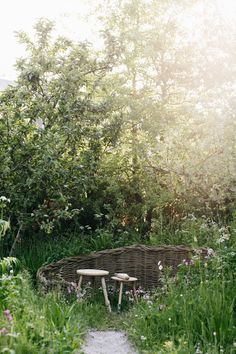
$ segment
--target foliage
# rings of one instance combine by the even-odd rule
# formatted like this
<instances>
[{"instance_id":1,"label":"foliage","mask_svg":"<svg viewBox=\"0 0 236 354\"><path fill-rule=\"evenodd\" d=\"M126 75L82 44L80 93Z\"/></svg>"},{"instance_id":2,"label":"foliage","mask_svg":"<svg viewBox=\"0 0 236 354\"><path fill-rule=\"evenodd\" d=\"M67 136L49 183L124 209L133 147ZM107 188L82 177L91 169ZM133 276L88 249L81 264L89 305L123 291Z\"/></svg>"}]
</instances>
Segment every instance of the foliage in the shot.
<instances>
[{"instance_id":1,"label":"foliage","mask_svg":"<svg viewBox=\"0 0 236 354\"><path fill-rule=\"evenodd\" d=\"M81 234L70 234L63 237L59 236L51 236L50 238L46 238L42 235L33 241L31 238L25 238L18 247L17 253L17 257L20 258L23 267L25 267L30 272L34 280L38 269L38 268L45 264L54 262L66 257L72 256L76 256L79 254L86 254L95 251L117 247L125 246L136 243L140 241L139 237L135 234L129 234L128 232L120 233L114 235L106 230L99 229L94 232Z\"/></svg>"},{"instance_id":2,"label":"foliage","mask_svg":"<svg viewBox=\"0 0 236 354\"><path fill-rule=\"evenodd\" d=\"M236 327L235 316L236 305L235 298L235 268L236 256L235 249L226 248L215 256L209 255L203 263L197 255L191 262L183 262L175 279L166 278L165 274L167 270L163 269L163 280L162 287L155 292L148 300L140 302L133 310L127 323L127 328L133 340L144 353L218 353L222 352L227 353L234 353L236 344L235 341Z\"/></svg>"},{"instance_id":3,"label":"foliage","mask_svg":"<svg viewBox=\"0 0 236 354\"><path fill-rule=\"evenodd\" d=\"M11 198L9 207L13 235L22 226L22 233L25 237L37 235L89 232L98 228L117 234L117 230L139 233L143 241L156 231L156 225L174 232L180 228L185 216L192 213L201 218L205 216L215 221L225 223L230 220L234 211L235 192L234 181L235 155L234 151L235 137L232 133L234 124L234 95L233 82L235 74L231 64L233 59L232 39L235 32L234 24L229 24L230 32L222 27L219 15L213 4L205 9L204 1L163 1L125 0L110 2L102 12L102 37L105 45L98 52L88 43L75 43L65 38L53 39L53 23L41 19L35 26L35 40L20 32L17 37L26 47L28 56L17 61L18 75L17 84L0 94L0 170L1 174L0 193ZM197 38L188 26L188 17L194 20ZM225 57L225 66L221 65L221 57ZM209 27L208 36L203 35Z\"/></svg>"},{"instance_id":4,"label":"foliage","mask_svg":"<svg viewBox=\"0 0 236 354\"><path fill-rule=\"evenodd\" d=\"M1 282L1 288L0 309L1 313L0 324L0 352L23 353L76 353L81 346L83 336L86 330L87 326L102 326L104 322L106 309L96 304L92 305L86 302L68 302L61 294L51 293L43 296L32 289L30 279L28 274L24 272L17 275L13 275L2 277Z\"/></svg>"},{"instance_id":5,"label":"foliage","mask_svg":"<svg viewBox=\"0 0 236 354\"><path fill-rule=\"evenodd\" d=\"M41 232L48 234L61 231L73 222L78 224L78 217L84 225L93 223L96 205L91 202L95 200L98 188L96 175L101 155L104 149L115 143L116 135L119 131L119 114L113 113L113 99L111 95L102 93L106 88L106 73L110 71L114 53L96 59L96 53L92 52L86 43L76 45L67 39L59 38L55 41L51 41L52 24L47 21L40 21L36 26L37 41L35 45L26 34L20 32L19 37L21 41L25 43L30 54L29 59L18 60L17 67L20 72L17 86L5 91L0 97L1 162L0 167L2 176L0 190L13 198L10 206L12 225L22 224L26 234L32 229L34 233Z\"/></svg>"},{"instance_id":6,"label":"foliage","mask_svg":"<svg viewBox=\"0 0 236 354\"><path fill-rule=\"evenodd\" d=\"M34 277L40 265L68 256L140 242L154 244L180 244L211 247L209 257L202 262L198 257L181 265L175 279L170 278L168 269L162 269L162 286L151 297L147 293L127 316L121 314L119 326L125 325L134 341L144 353L235 353L235 254L236 224L235 203L236 199L235 176L235 47L234 42L236 27L234 23L224 23L215 0L161 0L115 0L105 1L97 12L102 25L103 47L96 51L89 42L75 43L65 37L54 38L52 22L41 19L35 26L35 39L22 32L18 33L18 39L26 46L27 56L17 61L18 76L16 84L0 93L0 243L1 247L0 278L0 334L1 352L20 353L69 353L77 351L87 326L107 326L114 322L100 305L100 293L82 302L71 302L55 292L43 296L33 289L27 273L18 273L19 263L16 258L6 257L12 250Z\"/></svg>"}]
</instances>

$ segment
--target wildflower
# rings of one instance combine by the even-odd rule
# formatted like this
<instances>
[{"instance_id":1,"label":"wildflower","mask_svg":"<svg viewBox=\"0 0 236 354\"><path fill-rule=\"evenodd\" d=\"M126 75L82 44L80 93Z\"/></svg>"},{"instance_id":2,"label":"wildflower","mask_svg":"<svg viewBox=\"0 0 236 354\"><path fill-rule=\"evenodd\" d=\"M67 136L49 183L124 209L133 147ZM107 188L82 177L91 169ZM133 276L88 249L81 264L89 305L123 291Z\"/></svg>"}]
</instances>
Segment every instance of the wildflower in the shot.
<instances>
[{"instance_id":1,"label":"wildflower","mask_svg":"<svg viewBox=\"0 0 236 354\"><path fill-rule=\"evenodd\" d=\"M10 323L13 319L13 318L10 312L10 310L6 309L8 310L3 311L5 317Z\"/></svg>"},{"instance_id":2,"label":"wildflower","mask_svg":"<svg viewBox=\"0 0 236 354\"><path fill-rule=\"evenodd\" d=\"M194 261L192 259L190 260L183 259L183 261L182 261L185 266L187 266L194 265Z\"/></svg>"},{"instance_id":3,"label":"wildflower","mask_svg":"<svg viewBox=\"0 0 236 354\"><path fill-rule=\"evenodd\" d=\"M150 296L148 293L145 293L143 297L144 300L149 300Z\"/></svg>"},{"instance_id":4,"label":"wildflower","mask_svg":"<svg viewBox=\"0 0 236 354\"><path fill-rule=\"evenodd\" d=\"M208 256L214 255L214 250L212 248L208 248L207 251Z\"/></svg>"},{"instance_id":5,"label":"wildflower","mask_svg":"<svg viewBox=\"0 0 236 354\"><path fill-rule=\"evenodd\" d=\"M3 335L8 333L8 330L4 327L0 329L0 335Z\"/></svg>"},{"instance_id":6,"label":"wildflower","mask_svg":"<svg viewBox=\"0 0 236 354\"><path fill-rule=\"evenodd\" d=\"M167 341L164 343L164 347L167 349L169 349L173 348L173 342L171 341Z\"/></svg>"},{"instance_id":7,"label":"wildflower","mask_svg":"<svg viewBox=\"0 0 236 354\"><path fill-rule=\"evenodd\" d=\"M0 201L5 202L6 202L10 203L10 199L5 197L6 196L1 196L0 199Z\"/></svg>"},{"instance_id":8,"label":"wildflower","mask_svg":"<svg viewBox=\"0 0 236 354\"><path fill-rule=\"evenodd\" d=\"M160 304L159 306L159 310L163 310L166 306L165 304Z\"/></svg>"},{"instance_id":9,"label":"wildflower","mask_svg":"<svg viewBox=\"0 0 236 354\"><path fill-rule=\"evenodd\" d=\"M200 225L200 229L204 230L208 228L206 224L204 223Z\"/></svg>"},{"instance_id":10,"label":"wildflower","mask_svg":"<svg viewBox=\"0 0 236 354\"><path fill-rule=\"evenodd\" d=\"M159 267L160 272L163 268L163 266L161 264Z\"/></svg>"},{"instance_id":11,"label":"wildflower","mask_svg":"<svg viewBox=\"0 0 236 354\"><path fill-rule=\"evenodd\" d=\"M202 351L201 351L199 346L197 346L195 353L198 354L202 354Z\"/></svg>"},{"instance_id":12,"label":"wildflower","mask_svg":"<svg viewBox=\"0 0 236 354\"><path fill-rule=\"evenodd\" d=\"M195 217L194 213L190 213L192 214L188 214L188 219L192 221L193 221L197 220L196 215Z\"/></svg>"},{"instance_id":13,"label":"wildflower","mask_svg":"<svg viewBox=\"0 0 236 354\"><path fill-rule=\"evenodd\" d=\"M147 338L146 337L142 335L141 337L140 337L142 341L145 341Z\"/></svg>"},{"instance_id":14,"label":"wildflower","mask_svg":"<svg viewBox=\"0 0 236 354\"><path fill-rule=\"evenodd\" d=\"M141 288L142 287L140 287L136 289L136 292L137 296L141 296L144 292L143 291Z\"/></svg>"},{"instance_id":15,"label":"wildflower","mask_svg":"<svg viewBox=\"0 0 236 354\"><path fill-rule=\"evenodd\" d=\"M213 336L216 336L216 332L213 332Z\"/></svg>"},{"instance_id":16,"label":"wildflower","mask_svg":"<svg viewBox=\"0 0 236 354\"><path fill-rule=\"evenodd\" d=\"M223 233L219 239L218 238L217 243L222 243L226 241L227 240L229 240L230 236L229 234L225 233Z\"/></svg>"},{"instance_id":17,"label":"wildflower","mask_svg":"<svg viewBox=\"0 0 236 354\"><path fill-rule=\"evenodd\" d=\"M234 342L233 345L233 347L236 347L236 342Z\"/></svg>"}]
</instances>

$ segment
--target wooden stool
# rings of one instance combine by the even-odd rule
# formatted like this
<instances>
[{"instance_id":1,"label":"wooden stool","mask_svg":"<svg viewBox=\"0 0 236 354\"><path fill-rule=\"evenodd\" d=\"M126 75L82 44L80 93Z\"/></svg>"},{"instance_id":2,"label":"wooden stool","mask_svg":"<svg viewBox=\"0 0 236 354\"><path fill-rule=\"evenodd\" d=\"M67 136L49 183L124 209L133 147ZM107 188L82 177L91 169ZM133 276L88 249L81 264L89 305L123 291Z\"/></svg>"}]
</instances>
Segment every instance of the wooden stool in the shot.
<instances>
[{"instance_id":1,"label":"wooden stool","mask_svg":"<svg viewBox=\"0 0 236 354\"><path fill-rule=\"evenodd\" d=\"M136 301L137 301L136 286L136 282L138 279L134 277L129 277L129 279L124 279L114 276L110 277L117 282L120 282L119 296L118 303L118 311L120 311L121 307L122 298L123 288L124 283L133 283L133 296Z\"/></svg>"},{"instance_id":2,"label":"wooden stool","mask_svg":"<svg viewBox=\"0 0 236 354\"><path fill-rule=\"evenodd\" d=\"M102 288L105 300L105 303L107 307L109 312L111 312L111 310L110 301L109 301L106 287L105 276L109 275L109 272L105 270L91 269L79 269L78 271L77 269L77 274L80 275L77 289L79 294L81 287L83 276L100 277L101 277L101 280Z\"/></svg>"}]
</instances>

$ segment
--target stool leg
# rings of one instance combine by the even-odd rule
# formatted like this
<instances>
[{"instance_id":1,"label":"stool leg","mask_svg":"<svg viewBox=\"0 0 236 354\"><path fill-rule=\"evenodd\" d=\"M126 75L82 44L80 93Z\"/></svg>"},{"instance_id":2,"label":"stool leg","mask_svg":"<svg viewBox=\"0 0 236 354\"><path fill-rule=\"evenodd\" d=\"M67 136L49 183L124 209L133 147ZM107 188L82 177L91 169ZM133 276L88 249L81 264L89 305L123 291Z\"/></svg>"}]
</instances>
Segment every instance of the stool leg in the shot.
<instances>
[{"instance_id":1,"label":"stool leg","mask_svg":"<svg viewBox=\"0 0 236 354\"><path fill-rule=\"evenodd\" d=\"M118 310L120 313L122 298L123 286L123 282L121 280L120 285L119 293L118 306Z\"/></svg>"},{"instance_id":2,"label":"stool leg","mask_svg":"<svg viewBox=\"0 0 236 354\"><path fill-rule=\"evenodd\" d=\"M107 292L105 278L103 277L102 276L101 280L103 292L104 293L105 303L108 308L108 311L111 312L111 310L110 301L109 301Z\"/></svg>"},{"instance_id":3,"label":"stool leg","mask_svg":"<svg viewBox=\"0 0 236 354\"><path fill-rule=\"evenodd\" d=\"M81 294L80 293L81 291L81 286L83 277L84 276L80 275L78 284L77 289L77 295ZM78 300L79 298L79 296L78 296Z\"/></svg>"},{"instance_id":4,"label":"stool leg","mask_svg":"<svg viewBox=\"0 0 236 354\"><path fill-rule=\"evenodd\" d=\"M138 299L136 291L136 284L134 281L133 286L133 295L135 300L137 301Z\"/></svg>"},{"instance_id":5,"label":"stool leg","mask_svg":"<svg viewBox=\"0 0 236 354\"><path fill-rule=\"evenodd\" d=\"M80 275L77 289L77 292L80 292L81 288L82 281L83 277L84 276Z\"/></svg>"}]
</instances>

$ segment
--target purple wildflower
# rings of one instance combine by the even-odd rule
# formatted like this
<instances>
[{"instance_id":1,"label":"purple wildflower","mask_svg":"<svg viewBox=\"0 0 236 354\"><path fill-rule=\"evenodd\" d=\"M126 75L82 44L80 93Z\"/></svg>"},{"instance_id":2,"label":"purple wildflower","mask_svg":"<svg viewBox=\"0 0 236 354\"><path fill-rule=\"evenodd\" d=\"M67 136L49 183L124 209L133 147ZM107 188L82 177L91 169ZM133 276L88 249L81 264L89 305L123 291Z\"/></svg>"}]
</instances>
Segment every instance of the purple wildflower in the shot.
<instances>
[{"instance_id":1,"label":"purple wildflower","mask_svg":"<svg viewBox=\"0 0 236 354\"><path fill-rule=\"evenodd\" d=\"M11 314L10 310L6 309L8 310L3 311L5 319L6 318L10 323L13 319L13 318Z\"/></svg>"},{"instance_id":2,"label":"purple wildflower","mask_svg":"<svg viewBox=\"0 0 236 354\"><path fill-rule=\"evenodd\" d=\"M0 335L3 335L8 333L8 330L4 327L0 329Z\"/></svg>"}]
</instances>

